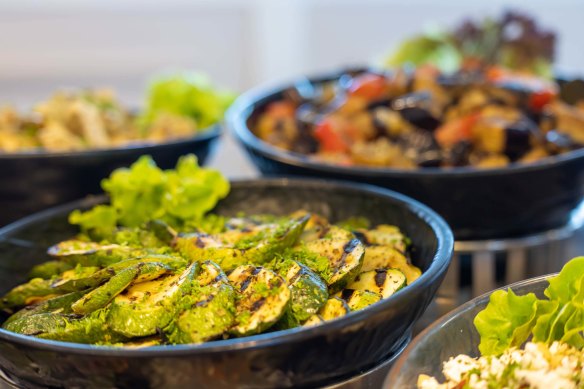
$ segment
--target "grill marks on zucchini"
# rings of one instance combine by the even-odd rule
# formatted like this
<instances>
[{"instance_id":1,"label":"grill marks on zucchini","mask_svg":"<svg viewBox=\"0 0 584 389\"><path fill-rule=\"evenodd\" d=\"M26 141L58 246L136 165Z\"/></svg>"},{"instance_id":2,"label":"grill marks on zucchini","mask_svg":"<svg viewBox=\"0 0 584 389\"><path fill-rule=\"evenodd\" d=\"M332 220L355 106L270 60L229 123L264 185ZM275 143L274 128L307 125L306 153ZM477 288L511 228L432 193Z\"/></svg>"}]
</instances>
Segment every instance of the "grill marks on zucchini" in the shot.
<instances>
[{"instance_id":1,"label":"grill marks on zucchini","mask_svg":"<svg viewBox=\"0 0 584 389\"><path fill-rule=\"evenodd\" d=\"M372 230L358 229L354 232L331 224L323 217L299 211L289 217L262 216L227 219L224 233L210 235L201 233L180 234L161 222L153 221L144 229L121 230L114 234L111 245L70 239L48 249L53 259L32 269L30 281L13 289L0 300L0 309L11 312L23 306L2 325L8 330L49 339L97 344L148 345L175 343L198 343L231 336L248 336L268 330L316 325L364 308L386 297L418 278L421 272L409 262L407 252L409 241L396 226L381 225ZM223 271L231 271L227 277Z\"/></svg>"},{"instance_id":2,"label":"grill marks on zucchini","mask_svg":"<svg viewBox=\"0 0 584 389\"><path fill-rule=\"evenodd\" d=\"M198 265L193 264L180 273L133 285L124 292L115 297L111 305L107 320L112 329L118 333L127 337L142 337L155 334L158 328L164 328L173 318L176 304L182 293L187 292L195 276Z\"/></svg>"},{"instance_id":3,"label":"grill marks on zucchini","mask_svg":"<svg viewBox=\"0 0 584 389\"><path fill-rule=\"evenodd\" d=\"M324 306L319 310L318 314L311 316L304 324L304 326L311 326L315 325L320 324L326 321L335 319L347 315L351 310L347 303L342 299L338 297L333 297L328 299Z\"/></svg>"},{"instance_id":4,"label":"grill marks on zucchini","mask_svg":"<svg viewBox=\"0 0 584 389\"><path fill-rule=\"evenodd\" d=\"M394 269L380 269L360 273L353 282L348 285L348 288L361 291L371 291L379 294L384 298L389 297L402 288L406 286L407 282L405 275L400 270Z\"/></svg>"},{"instance_id":5,"label":"grill marks on zucchini","mask_svg":"<svg viewBox=\"0 0 584 389\"><path fill-rule=\"evenodd\" d=\"M326 279L330 292L334 293L342 289L353 280L360 270L362 265L365 247L358 239L352 238L352 234L347 235L341 232L337 232L338 227L334 227L328 237L309 242L305 246L308 251L315 253L326 258L330 264L331 273Z\"/></svg>"},{"instance_id":6,"label":"grill marks on zucchini","mask_svg":"<svg viewBox=\"0 0 584 389\"><path fill-rule=\"evenodd\" d=\"M237 268L227 277L237 292L236 313L236 325L232 328L231 333L237 336L245 336L260 333L272 326L283 316L291 297L291 293L284 279L279 275L268 269L251 265L246 265Z\"/></svg>"},{"instance_id":7,"label":"grill marks on zucchini","mask_svg":"<svg viewBox=\"0 0 584 389\"><path fill-rule=\"evenodd\" d=\"M253 234L230 231L212 236L202 234L178 235L174 240L174 246L182 255L195 261L214 260L226 271L232 270L239 266L251 264L261 265L272 260L275 255L293 246L297 241L311 215L305 215L297 219L293 219L283 223L256 229Z\"/></svg>"},{"instance_id":8,"label":"grill marks on zucchini","mask_svg":"<svg viewBox=\"0 0 584 389\"><path fill-rule=\"evenodd\" d=\"M317 313L326 302L328 298L328 291L326 283L317 275L306 266L292 260L286 260L277 265L277 271L285 280L291 292L291 300L288 308L281 323L281 328L291 328L296 327L307 320L313 315Z\"/></svg>"},{"instance_id":9,"label":"grill marks on zucchini","mask_svg":"<svg viewBox=\"0 0 584 389\"><path fill-rule=\"evenodd\" d=\"M421 274L421 270L411 264L407 257L401 252L391 246L370 246L366 248L362 270L364 272L379 269L395 268L403 272L407 279L407 283L408 285L415 281Z\"/></svg>"},{"instance_id":10,"label":"grill marks on zucchini","mask_svg":"<svg viewBox=\"0 0 584 389\"><path fill-rule=\"evenodd\" d=\"M179 302L176 318L165 330L168 340L172 343L198 343L219 338L233 326L235 321L235 289L230 285L226 276L218 265L209 260L201 264L201 271L195 280L189 293L183 295Z\"/></svg>"}]
</instances>

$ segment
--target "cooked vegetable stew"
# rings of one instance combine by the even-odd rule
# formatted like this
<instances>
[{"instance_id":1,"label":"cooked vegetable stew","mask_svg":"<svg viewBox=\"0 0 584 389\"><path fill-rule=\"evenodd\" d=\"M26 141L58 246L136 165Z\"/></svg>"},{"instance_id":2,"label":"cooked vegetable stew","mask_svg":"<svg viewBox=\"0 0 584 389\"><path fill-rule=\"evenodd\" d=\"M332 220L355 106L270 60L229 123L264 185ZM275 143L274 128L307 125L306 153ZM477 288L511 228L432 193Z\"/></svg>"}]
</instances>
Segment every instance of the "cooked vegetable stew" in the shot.
<instances>
[{"instance_id":1,"label":"cooked vegetable stew","mask_svg":"<svg viewBox=\"0 0 584 389\"><path fill-rule=\"evenodd\" d=\"M584 109L581 104L569 105L558 98L558 85L546 79L493 67L463 70L453 73L442 73L432 66L419 66L415 71L401 70L388 73L370 70L348 72L331 81L321 83L299 82L296 86L285 91L281 99L267 104L250 122L250 127L259 138L281 149L306 155L317 161L348 166L355 165L409 169L428 167L449 167L470 166L482 168L502 167L514 163L527 163L580 148L584 145Z\"/></svg>"},{"instance_id":2,"label":"cooked vegetable stew","mask_svg":"<svg viewBox=\"0 0 584 389\"><path fill-rule=\"evenodd\" d=\"M12 314L3 325L4 329L45 339L94 344L121 345L196 343L222 338L246 336L273 330L315 325L364 308L390 296L419 277L421 271L410 263L408 255L409 241L397 227L386 225L352 231L331 224L321 216L299 211L293 215L282 217L263 215L225 219L223 232L208 234L200 230L189 233L179 233L161 222L152 222L141 228L119 228L109 241L94 242L82 236L53 245L47 252L54 258L31 269L29 281L12 289L1 300L2 308Z\"/></svg>"}]
</instances>

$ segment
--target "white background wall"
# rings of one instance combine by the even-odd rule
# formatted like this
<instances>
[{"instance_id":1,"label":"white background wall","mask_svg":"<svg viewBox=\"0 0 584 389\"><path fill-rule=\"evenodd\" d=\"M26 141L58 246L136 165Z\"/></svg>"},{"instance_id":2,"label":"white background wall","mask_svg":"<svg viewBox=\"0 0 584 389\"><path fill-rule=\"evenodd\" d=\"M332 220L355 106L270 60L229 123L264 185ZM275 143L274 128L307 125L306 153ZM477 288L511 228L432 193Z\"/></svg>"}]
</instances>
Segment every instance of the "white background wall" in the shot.
<instances>
[{"instance_id":1,"label":"white background wall","mask_svg":"<svg viewBox=\"0 0 584 389\"><path fill-rule=\"evenodd\" d=\"M159 1L137 0L89 0L81 2L73 0L34 1L30 0L0 0L0 103L12 102L23 108L61 87L112 86L126 103L139 105L147 78L155 73L169 69L198 69L207 73L221 85L240 91L258 84L289 78L302 73L320 71L346 64L357 64L372 61L393 48L398 42L428 25L453 25L468 15L495 15L507 8L526 8L545 25L555 28L560 37L557 65L561 71L580 74L584 68L584 48L582 44L584 5L582 0L467 1L461 0L400 0L173 0ZM253 174L253 170L229 139L220 150L213 163L232 176Z\"/></svg>"}]
</instances>

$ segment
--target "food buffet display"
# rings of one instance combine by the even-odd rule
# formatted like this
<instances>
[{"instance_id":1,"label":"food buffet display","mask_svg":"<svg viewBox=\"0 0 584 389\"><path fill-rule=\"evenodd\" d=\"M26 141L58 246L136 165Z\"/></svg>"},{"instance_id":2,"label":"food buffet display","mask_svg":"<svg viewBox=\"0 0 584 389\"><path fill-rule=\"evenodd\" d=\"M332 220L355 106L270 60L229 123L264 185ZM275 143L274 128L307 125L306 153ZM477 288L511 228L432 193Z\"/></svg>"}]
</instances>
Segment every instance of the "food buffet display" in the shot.
<instances>
[{"instance_id":1,"label":"food buffet display","mask_svg":"<svg viewBox=\"0 0 584 389\"><path fill-rule=\"evenodd\" d=\"M584 90L577 81L558 77L553 72L556 36L524 14L509 12L499 18L465 22L452 30L434 31L407 39L379 65L343 69L314 77L300 77L278 88L257 88L238 97L217 89L206 78L194 73L169 74L152 81L142 107L127 107L108 89L60 90L25 113L7 105L0 108L0 180L6 183L0 190L1 224L44 210L0 229L0 377L19 387L184 387L219 388L326 387L397 361L384 385L391 389L584 388L584 257L573 258L559 273L524 281L474 299L435 322L412 341L415 325L433 300L453 258L454 238L474 242L526 237L565 225L584 196ZM319 179L277 178L236 181L203 166L221 132L223 118L263 174L314 176ZM98 195L46 209L89 194Z\"/></svg>"}]
</instances>

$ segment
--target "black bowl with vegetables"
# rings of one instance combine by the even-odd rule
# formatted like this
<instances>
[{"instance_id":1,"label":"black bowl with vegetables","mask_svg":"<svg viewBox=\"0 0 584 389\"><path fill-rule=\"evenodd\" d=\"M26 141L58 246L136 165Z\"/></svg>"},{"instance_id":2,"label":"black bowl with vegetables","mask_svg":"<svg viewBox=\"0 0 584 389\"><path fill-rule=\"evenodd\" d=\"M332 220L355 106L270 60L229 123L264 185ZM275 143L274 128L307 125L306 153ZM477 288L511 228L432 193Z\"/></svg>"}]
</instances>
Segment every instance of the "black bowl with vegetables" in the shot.
<instances>
[{"instance_id":1,"label":"black bowl with vegetables","mask_svg":"<svg viewBox=\"0 0 584 389\"><path fill-rule=\"evenodd\" d=\"M0 108L0 180L3 184L0 190L0 204L3 209L0 219L1 226L39 210L78 199L86 195L100 193L100 181L117 168L127 166L144 154L150 154L161 167L170 168L174 166L179 156L191 153L197 156L201 165L206 162L222 132L221 123L223 112L233 97L217 91L212 87L188 74L158 79L152 84L143 111L130 110L117 100L110 90L59 91L45 101L38 103L28 112L20 112L8 106Z\"/></svg>"},{"instance_id":2,"label":"black bowl with vegetables","mask_svg":"<svg viewBox=\"0 0 584 389\"><path fill-rule=\"evenodd\" d=\"M451 226L457 239L481 239L502 238L526 234L560 226L569 220L570 214L584 197L584 150L566 137L552 135L556 133L550 130L542 146L530 146L539 135L528 135L533 129L492 126L493 134L478 132L479 143L487 149L499 147L506 138L521 143L521 153L511 157L480 149L462 151L455 148L438 149L431 131L441 124L436 118L432 100L415 93L371 105L372 110L385 109L384 114L370 118L368 109L361 114L359 100L354 104L346 102L331 111L305 110L299 108L310 104L315 95L330 93L332 84L351 92L352 81L363 75L366 82L373 74L374 81L384 77L407 89L412 86L390 75L366 69L346 70L309 78L302 78L275 88L258 88L241 96L228 113L228 124L253 161L265 175L285 174L342 179L374 184L404 193L428 205L444 217ZM352 127L344 127L349 140L354 135L356 127L372 129L373 140L364 143L356 140L341 145L325 135L334 132L339 119L335 112L350 117ZM323 148L342 149L346 147L360 149L350 155L374 163L379 159L397 161L395 166L375 166L338 159L339 154L321 153ZM517 113L500 113L501 100L493 99L485 109L484 118L492 123L501 123L516 117ZM268 115L285 118L279 127L273 125L275 140L269 142L261 139L262 119L270 108ZM396 122L403 123L407 131L388 135L397 146L391 146L384 139L374 136L381 126L385 131ZM576 136L584 131L576 117L564 110L560 119ZM570 94L571 101L577 101L575 83L560 83L560 98ZM331 115L331 126L317 125L316 130L321 136L320 145L316 144L310 129L316 123L326 123L327 115ZM530 100L523 91L509 91L510 85L502 88L507 95L501 94L497 99L507 99L516 94ZM432 83L440 82L447 89L457 87L456 80L437 80L432 72ZM450 141L456 126L449 126L443 132L446 144ZM394 92L369 85L362 93ZM458 166L457 152L462 152L465 166ZM412 165L418 157L429 163L421 163L416 169ZM465 124L466 120L453 120L454 124ZM291 103L292 107L280 105L281 101ZM527 160L513 160L519 155ZM466 103L475 104L470 96ZM481 167L475 166L475 162L486 164ZM564 88L571 89L570 93L563 93ZM295 139L294 143L287 143L286 139ZM551 144L566 141L562 146ZM388 104L394 111L386 111ZM334 99L328 105L336 106ZM364 134L357 131L357 138ZM499 93L498 87L491 92Z\"/></svg>"},{"instance_id":3,"label":"black bowl with vegetables","mask_svg":"<svg viewBox=\"0 0 584 389\"><path fill-rule=\"evenodd\" d=\"M563 371L550 372L563 366L559 361L566 356L583 361L582 343L581 298L577 295L582 292L582 279L584 275L584 258L580 257L569 262L560 273L535 278L519 282L476 298L439 319L415 338L393 367L385 382L384 388L401 389L432 388L448 379L447 387L461 387L471 381L478 387L488 380L491 387L537 387L540 382L550 382L552 387L580 387L583 378L581 370L565 360ZM478 357L481 357L483 368L475 369ZM521 354L508 358L513 349ZM498 358L492 364L487 358ZM561 379L580 381L567 383Z\"/></svg>"},{"instance_id":4,"label":"black bowl with vegetables","mask_svg":"<svg viewBox=\"0 0 584 389\"><path fill-rule=\"evenodd\" d=\"M22 300L22 289L3 298L3 306L28 304L32 306L6 319L0 333L0 369L22 386L91 387L263 387L318 386L330 384L365 371L391 356L410 335L413 324L425 310L445 274L452 253L453 236L441 217L416 201L383 189L361 185L291 179L252 180L232 183L230 192L212 211L219 215L195 220L209 232L222 220L231 227L221 235L179 232L169 224L188 232L195 227L177 222L185 213L172 214L182 203L162 204L165 222L153 221L138 235L129 234L129 229L108 236L108 211L134 201L115 191L124 187L125 173L118 173L105 187L112 196L112 206L99 206L89 213L75 212L70 221L81 225L94 240L138 236L144 242L169 238L172 248L198 263L195 287L208 287L207 280L224 285L206 298L180 305L170 327L158 328L150 337L120 338L120 334L144 329L118 313L140 299L140 290L150 275L175 263L167 254L156 254L153 261L132 258L122 270L115 260L104 272L93 268L93 277L109 273L109 281L88 287L73 304L55 310L56 300L30 295ZM52 209L13 224L0 231L2 294L25 281L32 267L48 260L47 247L71 238L79 231L66 221L70 212L104 203L105 198L95 198ZM128 275L137 284L115 298L105 309L115 308L119 312L106 314L120 325L108 320L102 331L117 327L117 339L94 332L92 323L80 332L70 326L43 327L42 314L68 320L97 319L93 313L84 316L99 299L94 298L112 292L111 285ZM390 271L405 278L407 272L382 268L366 273L363 252L371 247L373 261L397 255L407 246L412 248L402 255L410 256L415 281L400 289L392 287ZM214 329L234 312L222 308L204 320L210 327L187 318L210 304L221 304L225 282L238 290L234 322L222 336L205 337L202 328ZM49 250L51 255L72 255L73 264L81 258L104 259L133 247L116 245L87 251L87 241L72 248L70 240ZM318 312L300 318L289 314L297 302L293 286L299 279L308 286L310 298L304 301L322 300ZM87 264L68 271L77 276L52 278L50 293L87 282L80 274L89 269ZM207 210L209 192L197 193L197 180L188 181L188 187L179 195L201 200L198 204ZM34 268L37 284L69 260L64 259ZM130 225L140 212L129 213L118 208L120 220ZM316 290L324 279L328 287L326 304ZM386 297L381 299L361 285L368 283ZM273 229L261 227L283 217L287 220ZM363 228L364 218L374 226L391 224L400 228L382 226L368 230ZM209 185L224 194L215 178L204 178ZM190 168L176 169L179 176L198 174ZM234 234L248 234L231 246L227 244ZM285 247L298 238L304 247L298 251L296 242L289 252ZM141 196L145 205L155 192L146 190ZM341 227L322 223L323 217L333 222L346 221ZM182 266L182 277L194 265ZM167 182L177 184L175 173ZM247 215L262 215L261 222ZM353 229L358 239L345 232ZM187 299L196 292L183 292ZM152 183L152 173L143 179ZM317 264L325 257L325 267ZM216 266L226 269L226 277ZM323 255L308 255L315 250ZM30 325L18 328L18 322ZM287 298L291 305L281 305ZM91 345L70 342L99 343ZM249 261L255 265L240 265Z\"/></svg>"}]
</instances>

